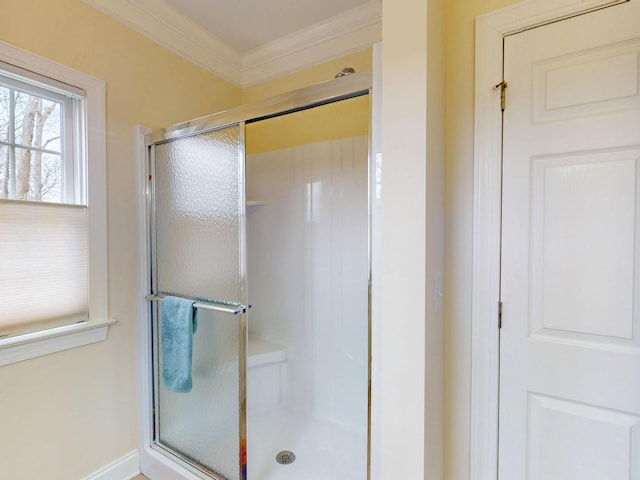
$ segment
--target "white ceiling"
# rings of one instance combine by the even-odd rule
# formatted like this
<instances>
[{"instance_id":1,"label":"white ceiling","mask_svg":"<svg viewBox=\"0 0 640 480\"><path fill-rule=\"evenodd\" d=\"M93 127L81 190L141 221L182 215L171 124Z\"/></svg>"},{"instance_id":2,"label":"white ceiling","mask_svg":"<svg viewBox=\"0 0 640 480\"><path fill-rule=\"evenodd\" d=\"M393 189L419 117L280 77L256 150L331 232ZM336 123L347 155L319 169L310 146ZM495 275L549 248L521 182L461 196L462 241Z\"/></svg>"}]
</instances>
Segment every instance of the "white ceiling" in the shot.
<instances>
[{"instance_id":1,"label":"white ceiling","mask_svg":"<svg viewBox=\"0 0 640 480\"><path fill-rule=\"evenodd\" d=\"M381 0L83 0L88 4L127 25L177 54L230 82L243 88L366 49L381 39Z\"/></svg>"},{"instance_id":2,"label":"white ceiling","mask_svg":"<svg viewBox=\"0 0 640 480\"><path fill-rule=\"evenodd\" d=\"M241 54L260 46L332 18L361 5L366 4L370 0L223 0L165 0L174 8L207 30Z\"/></svg>"}]
</instances>

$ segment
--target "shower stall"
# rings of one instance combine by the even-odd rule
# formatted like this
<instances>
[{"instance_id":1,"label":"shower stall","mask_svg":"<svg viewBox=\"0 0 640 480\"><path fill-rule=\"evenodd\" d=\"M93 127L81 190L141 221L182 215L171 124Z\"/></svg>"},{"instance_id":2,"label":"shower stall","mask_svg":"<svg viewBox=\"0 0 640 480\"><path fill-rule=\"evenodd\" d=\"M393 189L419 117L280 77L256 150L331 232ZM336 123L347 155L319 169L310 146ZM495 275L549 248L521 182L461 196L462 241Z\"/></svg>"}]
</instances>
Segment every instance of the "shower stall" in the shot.
<instances>
[{"instance_id":1,"label":"shower stall","mask_svg":"<svg viewBox=\"0 0 640 480\"><path fill-rule=\"evenodd\" d=\"M230 110L150 133L145 137L147 254L145 330L141 334L149 353L145 366L143 437L149 448L141 460L142 471L153 480L195 479L260 480L365 480L369 477L370 397L370 247L371 239L370 74L354 74L263 102ZM170 301L187 301L195 318L175 319ZM174 372L186 373L187 381L176 386ZM189 328L175 334L176 321ZM179 343L178 354L166 347Z\"/></svg>"}]
</instances>

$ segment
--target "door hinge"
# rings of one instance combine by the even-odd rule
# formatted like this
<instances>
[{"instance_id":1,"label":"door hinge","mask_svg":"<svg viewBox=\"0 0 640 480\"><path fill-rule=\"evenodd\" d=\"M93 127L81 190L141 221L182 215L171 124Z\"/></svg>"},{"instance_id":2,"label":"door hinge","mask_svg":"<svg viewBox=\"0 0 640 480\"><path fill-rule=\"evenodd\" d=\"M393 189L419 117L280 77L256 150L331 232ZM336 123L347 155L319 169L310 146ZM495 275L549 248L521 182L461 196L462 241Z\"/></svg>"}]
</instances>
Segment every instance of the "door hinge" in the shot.
<instances>
[{"instance_id":1,"label":"door hinge","mask_svg":"<svg viewBox=\"0 0 640 480\"><path fill-rule=\"evenodd\" d=\"M501 110L504 111L506 106L506 89L508 86L507 82L503 80L503 81L493 87L495 91L496 90L500 90L501 106Z\"/></svg>"},{"instance_id":2,"label":"door hinge","mask_svg":"<svg viewBox=\"0 0 640 480\"><path fill-rule=\"evenodd\" d=\"M501 329L502 327L502 303L503 302L499 301L498 308L498 328Z\"/></svg>"}]
</instances>

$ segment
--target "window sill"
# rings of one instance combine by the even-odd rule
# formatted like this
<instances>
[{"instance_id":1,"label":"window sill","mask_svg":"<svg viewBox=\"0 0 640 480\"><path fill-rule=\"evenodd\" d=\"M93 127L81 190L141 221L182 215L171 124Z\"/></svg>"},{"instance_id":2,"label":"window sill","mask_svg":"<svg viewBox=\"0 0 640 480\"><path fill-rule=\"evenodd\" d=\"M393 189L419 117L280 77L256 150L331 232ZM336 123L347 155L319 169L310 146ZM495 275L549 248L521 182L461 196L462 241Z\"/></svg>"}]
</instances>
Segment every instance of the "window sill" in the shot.
<instances>
[{"instance_id":1,"label":"window sill","mask_svg":"<svg viewBox=\"0 0 640 480\"><path fill-rule=\"evenodd\" d=\"M8 338L0 340L0 366L6 365L41 356L105 340L107 336L109 326L116 322L112 320L96 324L87 323L67 326Z\"/></svg>"}]
</instances>

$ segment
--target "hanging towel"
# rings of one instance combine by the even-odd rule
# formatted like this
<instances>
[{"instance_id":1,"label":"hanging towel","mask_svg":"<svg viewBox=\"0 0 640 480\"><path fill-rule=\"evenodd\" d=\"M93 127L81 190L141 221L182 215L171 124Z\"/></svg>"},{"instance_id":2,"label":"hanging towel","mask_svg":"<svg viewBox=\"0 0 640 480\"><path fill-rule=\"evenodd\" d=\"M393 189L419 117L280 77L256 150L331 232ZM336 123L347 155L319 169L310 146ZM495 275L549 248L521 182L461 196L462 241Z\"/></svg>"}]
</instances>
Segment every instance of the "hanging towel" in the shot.
<instances>
[{"instance_id":1,"label":"hanging towel","mask_svg":"<svg viewBox=\"0 0 640 480\"><path fill-rule=\"evenodd\" d=\"M176 297L168 296L162 300L161 333L162 375L165 387L172 392L185 393L190 391L192 387L191 369L192 365L193 336L197 328L197 311L194 307L195 301Z\"/></svg>"}]
</instances>

